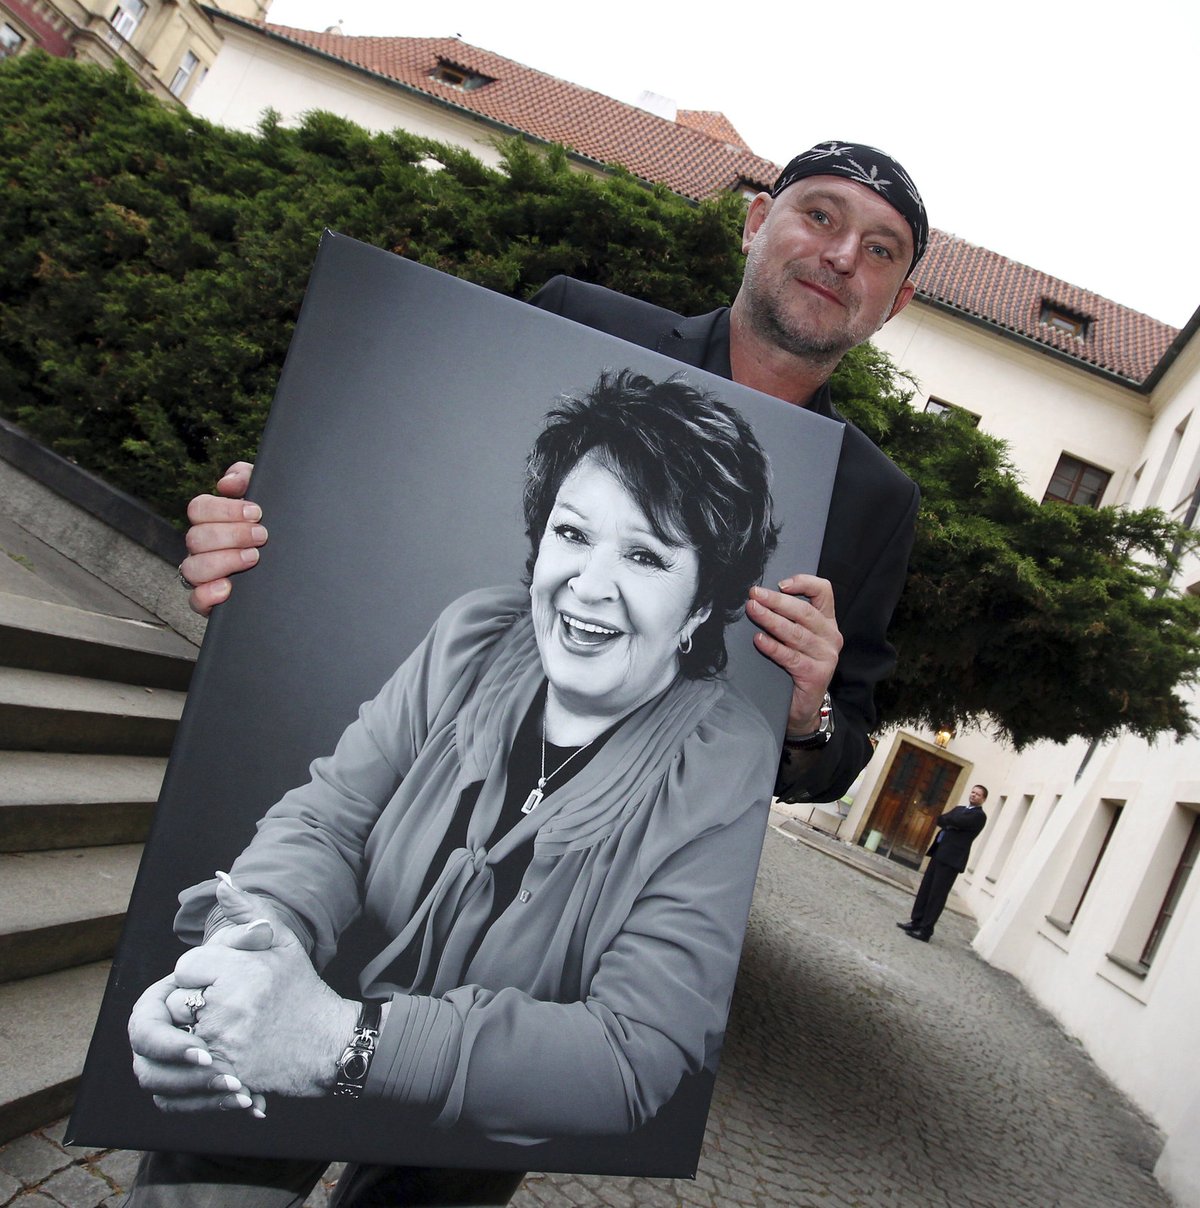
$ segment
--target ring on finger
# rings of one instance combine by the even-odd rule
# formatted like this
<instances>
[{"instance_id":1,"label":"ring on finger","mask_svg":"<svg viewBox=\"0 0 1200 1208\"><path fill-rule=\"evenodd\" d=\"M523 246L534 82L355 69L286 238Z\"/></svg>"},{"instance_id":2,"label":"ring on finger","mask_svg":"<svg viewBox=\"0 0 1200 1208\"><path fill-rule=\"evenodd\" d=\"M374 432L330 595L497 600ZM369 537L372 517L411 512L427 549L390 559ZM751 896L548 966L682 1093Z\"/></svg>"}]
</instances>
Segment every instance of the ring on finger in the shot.
<instances>
[{"instance_id":1,"label":"ring on finger","mask_svg":"<svg viewBox=\"0 0 1200 1208\"><path fill-rule=\"evenodd\" d=\"M183 572L181 563L177 568L178 579L181 585L186 589L190 591L195 589L197 585L188 579Z\"/></svg>"},{"instance_id":2,"label":"ring on finger","mask_svg":"<svg viewBox=\"0 0 1200 1208\"><path fill-rule=\"evenodd\" d=\"M200 1010L206 1005L203 988L196 988L188 992L184 999L184 1005L191 1014L191 1025L186 1029L191 1031L198 1022Z\"/></svg>"}]
</instances>

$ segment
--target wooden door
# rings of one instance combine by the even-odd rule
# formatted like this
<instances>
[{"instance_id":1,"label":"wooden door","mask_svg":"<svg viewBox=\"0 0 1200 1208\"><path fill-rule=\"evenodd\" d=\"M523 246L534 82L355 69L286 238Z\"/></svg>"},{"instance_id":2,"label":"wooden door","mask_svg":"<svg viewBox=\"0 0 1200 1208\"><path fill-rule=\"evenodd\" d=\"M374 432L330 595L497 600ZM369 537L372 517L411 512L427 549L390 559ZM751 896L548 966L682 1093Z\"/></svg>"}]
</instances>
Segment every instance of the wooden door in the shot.
<instances>
[{"instance_id":1,"label":"wooden door","mask_svg":"<svg viewBox=\"0 0 1200 1208\"><path fill-rule=\"evenodd\" d=\"M957 763L901 740L861 840L866 843L873 831L879 833L877 852L910 867L918 868L934 835L936 818L946 811L950 796L961 769Z\"/></svg>"}]
</instances>

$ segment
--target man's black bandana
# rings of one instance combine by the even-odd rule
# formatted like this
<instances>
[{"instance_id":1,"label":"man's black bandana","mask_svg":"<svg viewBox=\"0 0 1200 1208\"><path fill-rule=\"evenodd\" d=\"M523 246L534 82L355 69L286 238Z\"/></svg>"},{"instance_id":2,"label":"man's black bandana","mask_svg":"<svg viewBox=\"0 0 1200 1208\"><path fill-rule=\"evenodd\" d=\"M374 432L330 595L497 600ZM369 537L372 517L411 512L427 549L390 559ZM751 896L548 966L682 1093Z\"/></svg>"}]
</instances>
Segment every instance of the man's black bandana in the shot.
<instances>
[{"instance_id":1,"label":"man's black bandana","mask_svg":"<svg viewBox=\"0 0 1200 1208\"><path fill-rule=\"evenodd\" d=\"M899 163L883 152L870 146L832 140L817 145L792 159L783 170L769 193L773 198L798 180L819 175L834 175L846 178L871 188L893 207L906 221L912 231L914 250L909 269L910 274L927 248L929 229L924 203L910 177Z\"/></svg>"}]
</instances>

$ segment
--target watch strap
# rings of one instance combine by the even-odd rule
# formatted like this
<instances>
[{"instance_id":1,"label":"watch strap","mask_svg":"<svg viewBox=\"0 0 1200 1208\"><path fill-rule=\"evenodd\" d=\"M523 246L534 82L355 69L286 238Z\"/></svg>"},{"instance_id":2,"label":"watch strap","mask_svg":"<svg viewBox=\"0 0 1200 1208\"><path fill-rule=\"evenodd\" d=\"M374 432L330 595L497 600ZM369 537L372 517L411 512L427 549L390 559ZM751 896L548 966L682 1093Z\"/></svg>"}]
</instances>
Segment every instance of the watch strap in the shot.
<instances>
[{"instance_id":1,"label":"watch strap","mask_svg":"<svg viewBox=\"0 0 1200 1208\"><path fill-rule=\"evenodd\" d=\"M332 1093L335 1097L356 1098L361 1096L378 1039L382 1014L382 1004L377 1001L365 1001L361 1005L357 1023L351 1038L338 1061Z\"/></svg>"}]
</instances>

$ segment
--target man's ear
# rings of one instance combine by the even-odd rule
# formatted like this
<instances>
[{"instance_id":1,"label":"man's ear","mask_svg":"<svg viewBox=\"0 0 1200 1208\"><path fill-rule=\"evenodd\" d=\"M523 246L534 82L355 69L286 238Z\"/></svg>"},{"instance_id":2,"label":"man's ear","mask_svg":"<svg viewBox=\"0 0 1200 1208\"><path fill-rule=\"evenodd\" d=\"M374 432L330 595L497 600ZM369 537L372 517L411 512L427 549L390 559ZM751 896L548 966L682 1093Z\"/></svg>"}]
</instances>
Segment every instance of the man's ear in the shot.
<instances>
[{"instance_id":1,"label":"man's ear","mask_svg":"<svg viewBox=\"0 0 1200 1208\"><path fill-rule=\"evenodd\" d=\"M911 279L904 281L898 292L885 322L894 317L908 305L915 293L915 286Z\"/></svg>"},{"instance_id":2,"label":"man's ear","mask_svg":"<svg viewBox=\"0 0 1200 1208\"><path fill-rule=\"evenodd\" d=\"M742 249L743 255L747 252L757 233L773 204L773 200L768 193L760 192L751 201L748 207L743 228Z\"/></svg>"}]
</instances>

